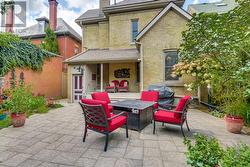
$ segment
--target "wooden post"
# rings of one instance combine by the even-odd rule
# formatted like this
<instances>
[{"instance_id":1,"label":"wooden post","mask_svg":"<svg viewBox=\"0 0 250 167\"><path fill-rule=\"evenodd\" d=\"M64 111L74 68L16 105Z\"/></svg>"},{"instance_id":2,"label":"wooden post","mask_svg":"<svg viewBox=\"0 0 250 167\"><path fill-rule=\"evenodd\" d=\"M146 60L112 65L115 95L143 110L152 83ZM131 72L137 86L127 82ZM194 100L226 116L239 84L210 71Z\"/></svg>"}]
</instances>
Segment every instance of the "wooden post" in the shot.
<instances>
[{"instance_id":1,"label":"wooden post","mask_svg":"<svg viewBox=\"0 0 250 167\"><path fill-rule=\"evenodd\" d=\"M101 92L103 92L103 75L104 77L103 70L103 64L101 64Z\"/></svg>"}]
</instances>

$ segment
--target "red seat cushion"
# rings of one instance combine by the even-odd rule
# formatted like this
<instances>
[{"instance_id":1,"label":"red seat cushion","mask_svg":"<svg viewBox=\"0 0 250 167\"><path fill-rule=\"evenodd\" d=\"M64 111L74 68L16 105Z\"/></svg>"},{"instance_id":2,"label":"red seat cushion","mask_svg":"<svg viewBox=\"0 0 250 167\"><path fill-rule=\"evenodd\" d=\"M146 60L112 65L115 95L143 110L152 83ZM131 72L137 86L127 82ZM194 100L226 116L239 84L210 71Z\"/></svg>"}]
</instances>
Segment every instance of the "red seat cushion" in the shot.
<instances>
[{"instance_id":1,"label":"red seat cushion","mask_svg":"<svg viewBox=\"0 0 250 167\"><path fill-rule=\"evenodd\" d=\"M110 111L108 107L108 103L105 101L96 100L88 99L82 99L82 101L81 99L82 103L89 105L102 105L102 106L104 109L106 113L106 117L109 118L111 117Z\"/></svg>"},{"instance_id":2,"label":"red seat cushion","mask_svg":"<svg viewBox=\"0 0 250 167\"><path fill-rule=\"evenodd\" d=\"M157 102L154 104L154 108L157 109L158 107L158 103L157 103L159 99L159 92L157 91L142 91L141 96L141 100L144 101Z\"/></svg>"},{"instance_id":3,"label":"red seat cushion","mask_svg":"<svg viewBox=\"0 0 250 167\"><path fill-rule=\"evenodd\" d=\"M175 109L175 111L179 111L182 112L186 104L191 97L189 96L183 96L185 97L181 98L178 104Z\"/></svg>"},{"instance_id":4,"label":"red seat cushion","mask_svg":"<svg viewBox=\"0 0 250 167\"><path fill-rule=\"evenodd\" d=\"M124 124L125 126L126 121L126 117L124 116L119 116L109 121L108 122L108 129L105 129L104 127L92 125L93 124L88 124L88 127L91 128L95 129L102 132L105 131L111 132L123 126ZM111 117L115 116L116 115L111 113Z\"/></svg>"},{"instance_id":5,"label":"red seat cushion","mask_svg":"<svg viewBox=\"0 0 250 167\"><path fill-rule=\"evenodd\" d=\"M181 124L181 114L175 113L170 111L164 110L159 110L155 112L154 115L154 120L159 122L163 122L177 124Z\"/></svg>"},{"instance_id":6,"label":"red seat cushion","mask_svg":"<svg viewBox=\"0 0 250 167\"><path fill-rule=\"evenodd\" d=\"M107 92L95 92L97 93L93 93L91 94L92 98L92 99L96 100L105 101L108 103L110 103L111 102L109 96Z\"/></svg>"}]
</instances>

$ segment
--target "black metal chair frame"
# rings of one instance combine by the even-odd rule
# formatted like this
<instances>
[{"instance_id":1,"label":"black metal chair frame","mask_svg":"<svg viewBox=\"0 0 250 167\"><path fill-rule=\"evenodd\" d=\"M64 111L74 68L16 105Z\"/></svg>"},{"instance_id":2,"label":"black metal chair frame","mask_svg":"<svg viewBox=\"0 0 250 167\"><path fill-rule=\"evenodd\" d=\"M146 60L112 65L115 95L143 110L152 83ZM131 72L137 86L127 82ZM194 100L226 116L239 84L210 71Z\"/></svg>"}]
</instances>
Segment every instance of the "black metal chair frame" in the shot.
<instances>
[{"instance_id":1,"label":"black metal chair frame","mask_svg":"<svg viewBox=\"0 0 250 167\"><path fill-rule=\"evenodd\" d=\"M183 125L185 121L187 128L189 132L190 130L187 120L187 115L188 107L192 100L193 99L189 99L186 103L182 111L181 112L173 110L166 110L166 112L170 112L177 113L181 115L181 123L179 124L166 122L162 122L162 126L164 126L164 123L175 125L177 125L181 127L181 131L184 138L185 136L183 129ZM161 121L155 121L155 119L154 119L153 120L153 134L155 134L156 124L156 122L160 122ZM175 105L166 105L173 109L174 108L177 106ZM155 112L159 110L160 109L156 110L155 111ZM181 98L179 97L174 97L177 98ZM166 109L162 109L163 111ZM154 115L153 113L153 119L154 117Z\"/></svg>"},{"instance_id":2,"label":"black metal chair frame","mask_svg":"<svg viewBox=\"0 0 250 167\"><path fill-rule=\"evenodd\" d=\"M109 128L108 122L122 115L124 115L127 117L127 113L126 112L122 112L112 117L108 118L107 118L105 110L101 104L99 105L93 105L85 104L81 102L79 102L83 110L83 114L85 118L85 127L83 139L83 142L85 142L87 133L88 128L89 129L94 131L105 135L106 137L104 149L105 153L107 150L109 137L109 133L112 133L108 131L108 126ZM88 124L90 124L94 126L102 127L105 129L102 131L100 131L94 128L89 127ZM126 129L126 138L128 138L128 133L127 118L126 119L125 127Z\"/></svg>"}]
</instances>

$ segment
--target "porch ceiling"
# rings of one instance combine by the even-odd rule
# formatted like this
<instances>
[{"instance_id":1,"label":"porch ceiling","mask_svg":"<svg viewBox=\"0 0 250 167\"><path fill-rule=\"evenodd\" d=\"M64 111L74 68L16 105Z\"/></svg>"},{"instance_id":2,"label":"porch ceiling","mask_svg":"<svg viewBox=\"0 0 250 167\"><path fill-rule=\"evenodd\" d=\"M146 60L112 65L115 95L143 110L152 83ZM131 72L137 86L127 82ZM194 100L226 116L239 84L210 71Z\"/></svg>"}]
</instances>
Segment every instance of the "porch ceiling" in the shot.
<instances>
[{"instance_id":1,"label":"porch ceiling","mask_svg":"<svg viewBox=\"0 0 250 167\"><path fill-rule=\"evenodd\" d=\"M101 63L120 62L139 62L140 60L140 54L137 49L122 49L118 50L100 49L90 49L86 51L66 60L65 62L69 64L82 63Z\"/></svg>"}]
</instances>

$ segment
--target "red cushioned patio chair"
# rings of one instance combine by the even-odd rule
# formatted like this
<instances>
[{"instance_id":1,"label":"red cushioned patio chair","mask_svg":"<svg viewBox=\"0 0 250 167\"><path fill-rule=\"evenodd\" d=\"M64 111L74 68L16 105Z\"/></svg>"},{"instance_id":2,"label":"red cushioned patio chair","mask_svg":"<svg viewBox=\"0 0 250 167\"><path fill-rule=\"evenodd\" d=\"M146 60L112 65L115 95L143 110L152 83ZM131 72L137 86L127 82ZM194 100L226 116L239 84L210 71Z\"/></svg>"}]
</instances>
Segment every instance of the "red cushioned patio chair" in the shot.
<instances>
[{"instance_id":1,"label":"red cushioned patio chair","mask_svg":"<svg viewBox=\"0 0 250 167\"><path fill-rule=\"evenodd\" d=\"M111 92L113 93L117 92L117 88L119 85L119 81L118 80L115 80L111 81L111 82L108 87L107 85L105 88L106 93L107 92Z\"/></svg>"},{"instance_id":2,"label":"red cushioned patio chair","mask_svg":"<svg viewBox=\"0 0 250 167\"><path fill-rule=\"evenodd\" d=\"M154 107L154 109L158 109L159 92L157 91L142 91L141 94L141 100L144 101L155 102Z\"/></svg>"},{"instance_id":3,"label":"red cushioned patio chair","mask_svg":"<svg viewBox=\"0 0 250 167\"><path fill-rule=\"evenodd\" d=\"M117 88L118 92L129 92L129 82L126 80L122 80Z\"/></svg>"},{"instance_id":4,"label":"red cushioned patio chair","mask_svg":"<svg viewBox=\"0 0 250 167\"><path fill-rule=\"evenodd\" d=\"M91 94L93 100L95 100L106 101L108 104L112 102L111 101L107 92L96 92ZM109 112L112 112L112 108L113 110L112 106L108 105L108 108Z\"/></svg>"},{"instance_id":5,"label":"red cushioned patio chair","mask_svg":"<svg viewBox=\"0 0 250 167\"><path fill-rule=\"evenodd\" d=\"M82 99L80 103L81 106L83 110L83 112L85 119L85 127L83 141L84 143L85 141L88 129L100 133L104 134L106 137L104 149L105 153L107 151L109 136L110 133L119 128L125 125L126 129L126 137L128 138L127 117L126 113L124 112L121 113L116 115L109 112L108 109L108 103L104 101L101 101L89 99Z\"/></svg>"},{"instance_id":6,"label":"red cushioned patio chair","mask_svg":"<svg viewBox=\"0 0 250 167\"><path fill-rule=\"evenodd\" d=\"M163 124L165 123L177 125L181 126L181 131L183 136L185 137L185 135L183 129L183 125L185 121L188 131L190 131L187 121L187 117L188 105L189 105L191 101L191 97L189 96L185 96L180 99L178 104L176 105L178 106L168 105L171 107L176 109L172 110L168 110L160 109L155 112L153 117L154 121L153 135L154 133L155 135L155 122L162 122Z\"/></svg>"}]
</instances>

